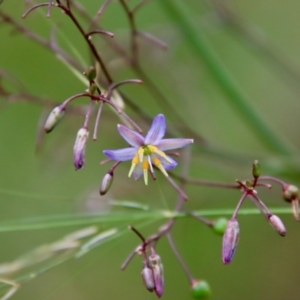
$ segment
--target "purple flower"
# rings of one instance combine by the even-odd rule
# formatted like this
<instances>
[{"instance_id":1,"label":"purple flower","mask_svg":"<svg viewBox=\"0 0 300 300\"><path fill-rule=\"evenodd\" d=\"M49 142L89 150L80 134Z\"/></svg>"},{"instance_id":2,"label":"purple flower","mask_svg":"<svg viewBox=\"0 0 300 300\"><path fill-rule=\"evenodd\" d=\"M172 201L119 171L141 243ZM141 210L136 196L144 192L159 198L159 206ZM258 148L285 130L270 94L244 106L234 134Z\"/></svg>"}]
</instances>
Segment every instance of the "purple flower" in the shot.
<instances>
[{"instance_id":1,"label":"purple flower","mask_svg":"<svg viewBox=\"0 0 300 300\"><path fill-rule=\"evenodd\" d=\"M143 174L146 186L148 182L148 169L153 174L153 165L159 169L167 177L168 175L166 170L170 170L176 167L177 162L163 152L184 147L189 144L193 143L193 139L183 139L179 138L163 139L166 129L165 118L163 114L160 114L155 117L149 130L146 136L144 137L137 132L130 129L125 126L117 124L118 130L121 136L128 142L131 147L115 150L104 150L103 152L109 159L117 161L126 161L131 160L132 164L128 176L131 177L132 173L135 180L139 179Z\"/></svg>"}]
</instances>

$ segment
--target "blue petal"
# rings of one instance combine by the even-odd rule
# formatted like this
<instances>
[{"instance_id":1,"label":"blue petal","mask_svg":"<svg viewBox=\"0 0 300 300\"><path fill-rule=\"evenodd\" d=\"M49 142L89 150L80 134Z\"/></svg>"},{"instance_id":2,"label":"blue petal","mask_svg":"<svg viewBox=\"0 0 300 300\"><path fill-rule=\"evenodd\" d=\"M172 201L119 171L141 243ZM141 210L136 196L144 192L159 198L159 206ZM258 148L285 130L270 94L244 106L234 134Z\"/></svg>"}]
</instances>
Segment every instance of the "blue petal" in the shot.
<instances>
[{"instance_id":1,"label":"blue petal","mask_svg":"<svg viewBox=\"0 0 300 300\"><path fill-rule=\"evenodd\" d=\"M118 124L117 126L120 134L131 146L135 147L139 147L143 145L144 143L144 137L135 131L134 131L130 129L125 126Z\"/></svg>"},{"instance_id":2,"label":"blue petal","mask_svg":"<svg viewBox=\"0 0 300 300\"><path fill-rule=\"evenodd\" d=\"M142 164L140 163L138 163L135 168L133 172L133 177L136 181L137 180L143 175Z\"/></svg>"},{"instance_id":3,"label":"blue petal","mask_svg":"<svg viewBox=\"0 0 300 300\"><path fill-rule=\"evenodd\" d=\"M168 161L164 158L156 154L152 154L152 157L157 157L161 162L163 166L166 170L170 170L175 168L177 166L177 162L169 156L167 155L169 161Z\"/></svg>"},{"instance_id":4,"label":"blue petal","mask_svg":"<svg viewBox=\"0 0 300 300\"><path fill-rule=\"evenodd\" d=\"M174 138L170 139L164 139L159 142L156 146L159 150L163 151L175 149L181 148L186 146L189 144L193 143L195 141L192 139Z\"/></svg>"},{"instance_id":5,"label":"blue petal","mask_svg":"<svg viewBox=\"0 0 300 300\"><path fill-rule=\"evenodd\" d=\"M137 150L136 148L122 148L124 149L112 150L104 150L103 152L109 159L117 161L127 161L133 159L133 158L136 154Z\"/></svg>"},{"instance_id":6,"label":"blue petal","mask_svg":"<svg viewBox=\"0 0 300 300\"><path fill-rule=\"evenodd\" d=\"M165 118L163 114L160 114L155 117L149 130L145 138L145 142L144 140L145 145L154 145L156 146L161 140L165 134L166 127Z\"/></svg>"},{"instance_id":7,"label":"blue petal","mask_svg":"<svg viewBox=\"0 0 300 300\"><path fill-rule=\"evenodd\" d=\"M170 161L171 159L171 162L168 161L163 158L160 158L161 161L163 166L166 170L170 170L174 169L177 165L177 162L169 156L167 156Z\"/></svg>"}]
</instances>

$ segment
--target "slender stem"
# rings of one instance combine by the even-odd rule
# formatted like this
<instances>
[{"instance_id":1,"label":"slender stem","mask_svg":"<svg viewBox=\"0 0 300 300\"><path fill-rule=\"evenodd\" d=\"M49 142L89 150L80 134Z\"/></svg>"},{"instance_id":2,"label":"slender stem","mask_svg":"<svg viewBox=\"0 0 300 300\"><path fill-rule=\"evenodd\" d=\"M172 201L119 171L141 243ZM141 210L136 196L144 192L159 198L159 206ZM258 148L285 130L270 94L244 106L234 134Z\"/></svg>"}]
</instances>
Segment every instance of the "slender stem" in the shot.
<instances>
[{"instance_id":1,"label":"slender stem","mask_svg":"<svg viewBox=\"0 0 300 300\"><path fill-rule=\"evenodd\" d=\"M238 203L232 216L232 218L236 218L237 216L237 214L244 200L248 194L248 191L245 191L242 195Z\"/></svg>"},{"instance_id":2,"label":"slender stem","mask_svg":"<svg viewBox=\"0 0 300 300\"><path fill-rule=\"evenodd\" d=\"M199 215L197 215L190 211L187 211L186 213L194 218L199 221L203 223L209 227L212 227L214 224L214 222L206 218Z\"/></svg>"},{"instance_id":3,"label":"slender stem","mask_svg":"<svg viewBox=\"0 0 300 300\"><path fill-rule=\"evenodd\" d=\"M95 141L97 140L97 136L99 124L101 114L104 103L105 102L101 101L98 109L96 118L95 123L93 135L93 140Z\"/></svg>"},{"instance_id":4,"label":"slender stem","mask_svg":"<svg viewBox=\"0 0 300 300\"><path fill-rule=\"evenodd\" d=\"M87 33L86 34L86 35L89 39L92 35L97 34L103 34L108 36L112 38L114 37L114 34L111 32L104 30L93 30Z\"/></svg>"},{"instance_id":5,"label":"slender stem","mask_svg":"<svg viewBox=\"0 0 300 300\"><path fill-rule=\"evenodd\" d=\"M182 199L186 201L188 200L188 196L186 194L175 182L169 175L168 177L166 177L167 180L171 185L179 194L182 198Z\"/></svg>"},{"instance_id":6,"label":"slender stem","mask_svg":"<svg viewBox=\"0 0 300 300\"><path fill-rule=\"evenodd\" d=\"M132 59L134 63L137 63L138 59L138 47L136 37L137 37L137 33L134 16L133 12L131 11L124 0L120 0L120 2L128 17L131 33L131 51Z\"/></svg>"},{"instance_id":7,"label":"slender stem","mask_svg":"<svg viewBox=\"0 0 300 300\"><path fill-rule=\"evenodd\" d=\"M272 215L272 213L269 209L263 202L256 194L252 193L251 196L256 199L259 204L265 211L268 217L271 215Z\"/></svg>"},{"instance_id":8,"label":"slender stem","mask_svg":"<svg viewBox=\"0 0 300 300\"><path fill-rule=\"evenodd\" d=\"M76 99L76 98L83 97L91 97L91 95L87 93L80 93L75 95L74 95L70 97L61 104L61 107L65 109L66 107L69 103L70 102Z\"/></svg>"},{"instance_id":9,"label":"slender stem","mask_svg":"<svg viewBox=\"0 0 300 300\"><path fill-rule=\"evenodd\" d=\"M186 183L193 185L207 186L214 187L224 188L235 189L240 189L240 185L236 184L229 184L220 182L216 182L212 181L198 179L192 178L187 177L187 178L181 176L170 172L169 175L173 178L177 179L181 182Z\"/></svg>"},{"instance_id":10,"label":"slender stem","mask_svg":"<svg viewBox=\"0 0 300 300\"><path fill-rule=\"evenodd\" d=\"M85 119L83 127L86 128L88 128L88 124L92 110L94 103L94 102L92 99L89 104Z\"/></svg>"},{"instance_id":11,"label":"slender stem","mask_svg":"<svg viewBox=\"0 0 300 300\"><path fill-rule=\"evenodd\" d=\"M261 176L260 175L259 180L263 180L272 181L277 183L281 185L283 189L287 184L287 183L284 182L284 181L274 177L270 176Z\"/></svg>"},{"instance_id":12,"label":"slender stem","mask_svg":"<svg viewBox=\"0 0 300 300\"><path fill-rule=\"evenodd\" d=\"M111 0L106 0L101 6L97 12L97 16L101 16L107 6Z\"/></svg>"},{"instance_id":13,"label":"slender stem","mask_svg":"<svg viewBox=\"0 0 300 300\"><path fill-rule=\"evenodd\" d=\"M193 278L190 271L185 263L178 250L170 233L169 233L166 235L170 246L179 263L184 271L189 280L189 282L192 282Z\"/></svg>"},{"instance_id":14,"label":"slender stem","mask_svg":"<svg viewBox=\"0 0 300 300\"><path fill-rule=\"evenodd\" d=\"M30 12L31 13L34 10L40 7L46 6L48 7L47 14L48 17L48 14L49 7L53 6L51 5L55 5L54 2L53 4L51 0L49 2L45 3L43 3L37 4L31 7L22 14L22 18L26 18Z\"/></svg>"},{"instance_id":15,"label":"slender stem","mask_svg":"<svg viewBox=\"0 0 300 300\"><path fill-rule=\"evenodd\" d=\"M88 45L92 53L97 61L100 65L103 72L109 84L111 84L113 81L105 65L97 51L94 45L90 39L86 36L86 34L75 16L74 15L71 10L59 3L59 7L64 10L65 14L68 15L83 37Z\"/></svg>"}]
</instances>

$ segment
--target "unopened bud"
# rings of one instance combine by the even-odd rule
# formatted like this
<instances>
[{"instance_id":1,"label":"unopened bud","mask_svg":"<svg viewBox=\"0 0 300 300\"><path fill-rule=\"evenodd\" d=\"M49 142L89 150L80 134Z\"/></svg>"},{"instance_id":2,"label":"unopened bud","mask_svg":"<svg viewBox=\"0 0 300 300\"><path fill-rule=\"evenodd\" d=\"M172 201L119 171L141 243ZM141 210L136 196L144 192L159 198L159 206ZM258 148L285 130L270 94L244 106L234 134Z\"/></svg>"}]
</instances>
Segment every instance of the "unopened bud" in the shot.
<instances>
[{"instance_id":1,"label":"unopened bud","mask_svg":"<svg viewBox=\"0 0 300 300\"><path fill-rule=\"evenodd\" d=\"M153 270L151 269L147 266L145 266L142 271L141 274L144 284L146 287L148 291L153 292L155 289L155 285L153 273Z\"/></svg>"},{"instance_id":2,"label":"unopened bud","mask_svg":"<svg viewBox=\"0 0 300 300\"><path fill-rule=\"evenodd\" d=\"M274 229L282 236L285 236L286 234L286 229L283 223L279 217L275 215L271 215L268 219L269 219L269 222Z\"/></svg>"},{"instance_id":3,"label":"unopened bud","mask_svg":"<svg viewBox=\"0 0 300 300\"><path fill-rule=\"evenodd\" d=\"M60 105L60 106L55 107L49 115L45 123L44 128L44 129L46 133L50 133L56 126L60 121L64 115L65 109L65 108Z\"/></svg>"},{"instance_id":4,"label":"unopened bud","mask_svg":"<svg viewBox=\"0 0 300 300\"><path fill-rule=\"evenodd\" d=\"M257 179L261 174L261 169L260 164L258 160L256 160L253 162L252 169L252 173L253 177Z\"/></svg>"},{"instance_id":5,"label":"unopened bud","mask_svg":"<svg viewBox=\"0 0 300 300\"><path fill-rule=\"evenodd\" d=\"M297 199L299 200L299 188L294 185L287 185L283 190L283 195L284 199L288 202L290 202Z\"/></svg>"},{"instance_id":6,"label":"unopened bud","mask_svg":"<svg viewBox=\"0 0 300 300\"><path fill-rule=\"evenodd\" d=\"M224 234L227 224L228 220L225 218L220 218L216 220L215 220L212 227L213 230L216 234L224 236L222 235Z\"/></svg>"},{"instance_id":7,"label":"unopened bud","mask_svg":"<svg viewBox=\"0 0 300 300\"><path fill-rule=\"evenodd\" d=\"M153 272L153 276L155 285L155 291L156 295L160 298L162 296L164 289L164 283L163 266L161 262L160 256L155 253L154 253L150 255L149 259L149 263L151 268Z\"/></svg>"},{"instance_id":8,"label":"unopened bud","mask_svg":"<svg viewBox=\"0 0 300 300\"><path fill-rule=\"evenodd\" d=\"M224 264L229 264L232 260L236 250L239 240L239 234L240 230L239 228L239 224L236 218L232 218L228 221L227 226L225 232L223 236L222 251L222 260Z\"/></svg>"},{"instance_id":9,"label":"unopened bud","mask_svg":"<svg viewBox=\"0 0 300 300\"><path fill-rule=\"evenodd\" d=\"M91 66L90 66L87 71L83 72L83 73L88 79L90 81L94 80L96 77L96 71L95 67Z\"/></svg>"},{"instance_id":10,"label":"unopened bud","mask_svg":"<svg viewBox=\"0 0 300 300\"><path fill-rule=\"evenodd\" d=\"M83 167L85 162L85 150L87 141L89 134L89 132L87 128L83 127L78 131L74 147L74 165L76 170L77 170Z\"/></svg>"},{"instance_id":11,"label":"unopened bud","mask_svg":"<svg viewBox=\"0 0 300 300\"><path fill-rule=\"evenodd\" d=\"M192 289L192 294L193 298L198 299L209 299L211 296L211 290L209 285L206 281L202 280L193 280L191 287Z\"/></svg>"},{"instance_id":12,"label":"unopened bud","mask_svg":"<svg viewBox=\"0 0 300 300\"><path fill-rule=\"evenodd\" d=\"M112 184L113 180L113 172L109 172L107 173L106 173L102 180L102 182L100 188L100 195L102 195L102 196L106 194L110 188Z\"/></svg>"}]
</instances>

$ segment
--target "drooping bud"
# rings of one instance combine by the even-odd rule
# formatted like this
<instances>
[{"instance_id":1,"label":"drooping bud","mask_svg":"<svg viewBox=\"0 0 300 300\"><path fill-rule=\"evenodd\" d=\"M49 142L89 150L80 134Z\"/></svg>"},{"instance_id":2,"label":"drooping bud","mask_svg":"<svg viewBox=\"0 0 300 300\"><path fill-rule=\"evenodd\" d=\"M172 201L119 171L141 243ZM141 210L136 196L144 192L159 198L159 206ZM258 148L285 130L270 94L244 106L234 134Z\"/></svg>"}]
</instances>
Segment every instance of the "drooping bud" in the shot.
<instances>
[{"instance_id":1,"label":"drooping bud","mask_svg":"<svg viewBox=\"0 0 300 300\"><path fill-rule=\"evenodd\" d=\"M85 162L85 150L87 141L89 134L89 132L87 128L83 127L78 131L76 139L74 146L74 165L76 170L77 170L83 167Z\"/></svg>"},{"instance_id":2,"label":"drooping bud","mask_svg":"<svg viewBox=\"0 0 300 300\"><path fill-rule=\"evenodd\" d=\"M228 220L225 218L220 218L216 220L215 220L212 227L213 230L216 234L221 235L223 236L224 232L225 232Z\"/></svg>"},{"instance_id":3,"label":"drooping bud","mask_svg":"<svg viewBox=\"0 0 300 300\"><path fill-rule=\"evenodd\" d=\"M198 299L203 299L201 300L209 299L211 296L211 290L209 285L206 281L202 280L193 280L192 285L191 283L192 294L193 298Z\"/></svg>"},{"instance_id":4,"label":"drooping bud","mask_svg":"<svg viewBox=\"0 0 300 300\"><path fill-rule=\"evenodd\" d=\"M113 180L113 172L109 172L107 173L106 173L102 180L102 182L100 188L100 195L102 195L102 196L106 194L110 188L112 184Z\"/></svg>"},{"instance_id":5,"label":"drooping bud","mask_svg":"<svg viewBox=\"0 0 300 300\"><path fill-rule=\"evenodd\" d=\"M149 260L149 264L153 272L153 276L155 285L155 291L156 295L160 298L162 296L164 289L164 283L163 266L161 262L160 256L155 253L154 253L150 255Z\"/></svg>"},{"instance_id":6,"label":"drooping bud","mask_svg":"<svg viewBox=\"0 0 300 300\"><path fill-rule=\"evenodd\" d=\"M299 200L299 195L300 195L298 187L297 187L294 185L288 185L284 187L283 191L283 195L284 199L288 202L290 202L297 199Z\"/></svg>"},{"instance_id":7,"label":"drooping bud","mask_svg":"<svg viewBox=\"0 0 300 300\"><path fill-rule=\"evenodd\" d=\"M142 270L141 274L144 284L146 287L148 291L153 292L155 289L155 284L154 279L153 270L148 267L149 266L144 266L143 270Z\"/></svg>"},{"instance_id":8,"label":"drooping bud","mask_svg":"<svg viewBox=\"0 0 300 300\"><path fill-rule=\"evenodd\" d=\"M239 224L236 218L232 218L228 221L227 226L225 232L223 236L222 251L222 260L224 264L229 264L232 260L236 250L239 240L239 234L240 230L239 228Z\"/></svg>"},{"instance_id":9,"label":"drooping bud","mask_svg":"<svg viewBox=\"0 0 300 300\"><path fill-rule=\"evenodd\" d=\"M90 81L94 80L96 77L96 70L94 66L90 66L87 71L84 71L83 73L87 78Z\"/></svg>"},{"instance_id":10,"label":"drooping bud","mask_svg":"<svg viewBox=\"0 0 300 300\"><path fill-rule=\"evenodd\" d=\"M45 123L44 128L44 129L46 133L50 133L57 125L60 121L64 115L65 109L62 105L55 107L49 115Z\"/></svg>"},{"instance_id":11,"label":"drooping bud","mask_svg":"<svg viewBox=\"0 0 300 300\"><path fill-rule=\"evenodd\" d=\"M272 214L268 219L270 224L281 236L285 236L286 234L286 229L283 223L279 217L275 215Z\"/></svg>"},{"instance_id":12,"label":"drooping bud","mask_svg":"<svg viewBox=\"0 0 300 300\"><path fill-rule=\"evenodd\" d=\"M260 164L258 160L256 160L253 162L252 169L252 173L253 177L257 179L261 174L261 169Z\"/></svg>"},{"instance_id":13,"label":"drooping bud","mask_svg":"<svg viewBox=\"0 0 300 300\"><path fill-rule=\"evenodd\" d=\"M288 185L284 187L283 192L283 196L286 201L292 204L293 213L294 217L298 222L299 220L299 203L300 195L298 187L297 187L293 185Z\"/></svg>"}]
</instances>

